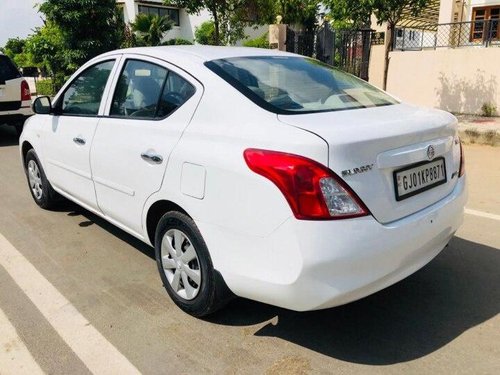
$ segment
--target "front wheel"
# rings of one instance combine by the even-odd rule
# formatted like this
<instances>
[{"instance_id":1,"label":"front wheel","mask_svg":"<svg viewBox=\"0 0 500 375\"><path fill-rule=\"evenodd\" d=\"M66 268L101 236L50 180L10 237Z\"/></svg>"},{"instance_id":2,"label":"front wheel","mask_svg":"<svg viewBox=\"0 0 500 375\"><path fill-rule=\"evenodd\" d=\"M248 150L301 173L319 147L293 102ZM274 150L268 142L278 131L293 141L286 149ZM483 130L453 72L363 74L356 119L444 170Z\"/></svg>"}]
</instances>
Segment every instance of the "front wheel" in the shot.
<instances>
[{"instance_id":1,"label":"front wheel","mask_svg":"<svg viewBox=\"0 0 500 375\"><path fill-rule=\"evenodd\" d=\"M210 314L222 307L230 300L232 296L219 273L215 271L206 245L194 221L188 216L179 212L169 212L160 219L155 236L155 253L159 271L163 284L172 300L184 311L193 316L200 317Z\"/></svg>"},{"instance_id":2,"label":"front wheel","mask_svg":"<svg viewBox=\"0 0 500 375\"><path fill-rule=\"evenodd\" d=\"M49 209L55 206L59 202L59 197L52 187L47 179L43 169L34 150L32 149L27 152L25 160L25 165L28 182L31 194L36 204L42 208Z\"/></svg>"}]
</instances>

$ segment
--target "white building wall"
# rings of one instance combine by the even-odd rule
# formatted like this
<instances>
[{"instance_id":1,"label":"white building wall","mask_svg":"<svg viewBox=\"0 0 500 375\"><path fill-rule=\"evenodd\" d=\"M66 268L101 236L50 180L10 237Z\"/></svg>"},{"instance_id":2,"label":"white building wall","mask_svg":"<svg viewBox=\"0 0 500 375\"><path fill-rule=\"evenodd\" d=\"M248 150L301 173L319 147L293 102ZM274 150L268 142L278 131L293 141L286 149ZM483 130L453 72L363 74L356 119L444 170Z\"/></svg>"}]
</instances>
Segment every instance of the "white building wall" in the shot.
<instances>
[{"instance_id":1,"label":"white building wall","mask_svg":"<svg viewBox=\"0 0 500 375\"><path fill-rule=\"evenodd\" d=\"M456 0L441 0L440 3L440 7L438 23L440 24L444 24L453 22L453 7Z\"/></svg>"},{"instance_id":2,"label":"white building wall","mask_svg":"<svg viewBox=\"0 0 500 375\"><path fill-rule=\"evenodd\" d=\"M188 14L185 9L180 9L179 14L179 26L174 26L170 31L166 33L164 40L167 40L175 38L182 38L190 41L194 41L194 35L196 28L200 26L203 23L211 19L210 13L206 10L202 10L199 14ZM142 3L134 0L117 0L117 4L122 4L124 9L124 19L126 23L133 22L138 12L138 6ZM256 28L250 27L245 28L245 33L248 37L248 39L259 37L267 31L268 25L264 26L260 26ZM160 6L164 5L162 0L147 0L149 1L141 4L145 5L154 6L153 2ZM241 40L235 44L242 45L245 41Z\"/></svg>"},{"instance_id":3,"label":"white building wall","mask_svg":"<svg viewBox=\"0 0 500 375\"><path fill-rule=\"evenodd\" d=\"M473 8L479 7L500 5L500 0L466 0L465 3L465 12L466 18L464 18L464 21L471 21L472 19L472 12Z\"/></svg>"},{"instance_id":4,"label":"white building wall","mask_svg":"<svg viewBox=\"0 0 500 375\"><path fill-rule=\"evenodd\" d=\"M194 34L195 28L202 24L204 22L210 20L210 14L205 9L198 14L189 15L184 8L179 10L179 26L174 26L165 36L164 40L167 40L175 38L182 38L190 41L194 41ZM164 5L162 0L148 0L148 2L143 3L132 0L118 0L117 3L123 4L124 10L124 19L126 23L133 22L138 12L138 5L154 6L156 5L151 3L156 3L160 6Z\"/></svg>"}]
</instances>

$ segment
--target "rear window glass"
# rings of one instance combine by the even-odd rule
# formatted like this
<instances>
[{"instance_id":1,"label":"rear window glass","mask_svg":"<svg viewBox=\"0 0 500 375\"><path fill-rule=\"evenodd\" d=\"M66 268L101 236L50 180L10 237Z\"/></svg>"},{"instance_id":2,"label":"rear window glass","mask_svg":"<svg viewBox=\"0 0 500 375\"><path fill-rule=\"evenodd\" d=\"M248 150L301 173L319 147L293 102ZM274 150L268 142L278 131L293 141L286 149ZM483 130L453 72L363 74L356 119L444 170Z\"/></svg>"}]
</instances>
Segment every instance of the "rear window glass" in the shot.
<instances>
[{"instance_id":1,"label":"rear window glass","mask_svg":"<svg viewBox=\"0 0 500 375\"><path fill-rule=\"evenodd\" d=\"M9 80L15 79L21 77L20 73L16 67L7 56L4 55L0 55L0 83L4 83Z\"/></svg>"},{"instance_id":2,"label":"rear window glass","mask_svg":"<svg viewBox=\"0 0 500 375\"><path fill-rule=\"evenodd\" d=\"M398 103L395 99L360 79L316 60L308 58L289 56L261 56L257 57L242 57L214 60L206 63L206 66L240 91L257 104L266 109L279 114L291 114L333 111L389 105Z\"/></svg>"}]
</instances>

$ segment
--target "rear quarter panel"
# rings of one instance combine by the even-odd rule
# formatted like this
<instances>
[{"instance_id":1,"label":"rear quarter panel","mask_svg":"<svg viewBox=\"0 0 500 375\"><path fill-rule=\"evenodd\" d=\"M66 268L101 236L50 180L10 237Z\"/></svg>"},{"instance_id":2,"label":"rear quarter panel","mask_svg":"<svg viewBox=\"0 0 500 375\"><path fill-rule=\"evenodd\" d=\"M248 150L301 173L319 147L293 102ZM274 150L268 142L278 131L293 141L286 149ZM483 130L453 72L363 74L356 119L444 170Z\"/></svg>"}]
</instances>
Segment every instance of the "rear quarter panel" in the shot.
<instances>
[{"instance_id":1,"label":"rear quarter panel","mask_svg":"<svg viewBox=\"0 0 500 375\"><path fill-rule=\"evenodd\" d=\"M143 219L145 224L148 208L156 201L162 199L170 200L182 207L199 224L206 223L232 232L251 236L264 237L270 234L293 214L284 196L273 183L249 169L243 157L244 150L248 148L259 148L287 152L305 156L326 165L328 161L328 146L322 139L311 133L279 122L276 115L261 109L228 84L214 75L203 80L205 91L193 118L170 157L161 191L150 198L147 203ZM181 191L183 166L186 162L204 168L205 174L203 192L194 197ZM208 245L210 235L202 232Z\"/></svg>"}]
</instances>

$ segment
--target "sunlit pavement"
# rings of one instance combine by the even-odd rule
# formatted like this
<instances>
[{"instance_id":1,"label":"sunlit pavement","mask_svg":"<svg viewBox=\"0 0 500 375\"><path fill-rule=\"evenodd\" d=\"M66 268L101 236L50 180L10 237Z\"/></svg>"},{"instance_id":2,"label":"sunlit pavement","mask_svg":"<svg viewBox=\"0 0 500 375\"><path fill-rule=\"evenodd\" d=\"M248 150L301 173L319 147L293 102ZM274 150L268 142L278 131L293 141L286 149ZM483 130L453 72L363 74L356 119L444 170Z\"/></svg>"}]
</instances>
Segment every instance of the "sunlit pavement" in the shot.
<instances>
[{"instance_id":1,"label":"sunlit pavement","mask_svg":"<svg viewBox=\"0 0 500 375\"><path fill-rule=\"evenodd\" d=\"M297 374L310 373L431 373L500 374L500 174L500 147L465 146L470 197L464 225L446 249L426 267L407 279L368 298L339 308L309 313L296 313L241 299L234 301L224 310L206 320L195 319L181 312L169 299L161 284L151 248L95 216L69 203L55 211L43 211L33 203L21 167L14 131L4 125L0 130L0 374L43 373L51 374L110 373L243 373Z\"/></svg>"}]
</instances>

